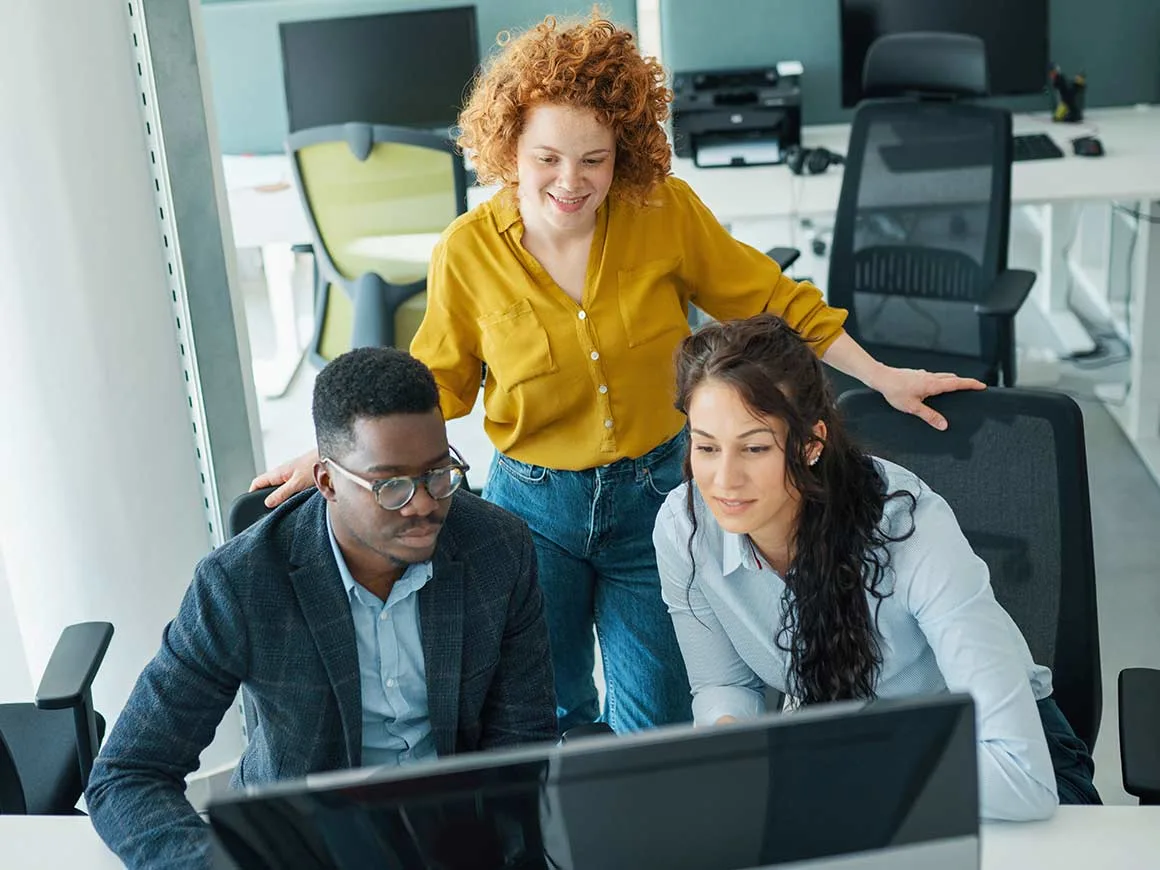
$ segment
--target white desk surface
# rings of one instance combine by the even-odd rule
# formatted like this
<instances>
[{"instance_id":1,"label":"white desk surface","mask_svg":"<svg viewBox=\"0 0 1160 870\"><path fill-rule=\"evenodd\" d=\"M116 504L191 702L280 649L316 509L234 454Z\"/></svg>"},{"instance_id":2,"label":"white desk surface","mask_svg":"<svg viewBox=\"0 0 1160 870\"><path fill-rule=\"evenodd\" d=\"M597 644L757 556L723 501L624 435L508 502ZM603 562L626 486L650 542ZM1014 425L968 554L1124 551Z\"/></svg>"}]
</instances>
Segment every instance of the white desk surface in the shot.
<instances>
[{"instance_id":1,"label":"white desk surface","mask_svg":"<svg viewBox=\"0 0 1160 870\"><path fill-rule=\"evenodd\" d=\"M1062 807L1051 821L1030 823L987 823L982 826L982 870L1023 870L1040 867L1056 870L1133 870L1160 865L1160 807ZM7 870L58 870L63 867L77 867L86 870L116 870L122 865L100 840L85 817L36 817L0 816L0 842L4 851L0 863Z\"/></svg>"},{"instance_id":2,"label":"white desk surface","mask_svg":"<svg viewBox=\"0 0 1160 870\"><path fill-rule=\"evenodd\" d=\"M1012 198L1018 204L1090 200L1129 201L1160 198L1160 106L1090 110L1083 125L1055 124L1045 115L1016 115L1014 125L1015 133L1047 132L1065 152L1065 158L1016 162L1013 167ZM697 168L690 159L676 158L673 162L674 174L687 181L722 222L835 213L843 177L839 166L817 176L794 177L785 166ZM225 155L223 165L235 240L239 247L310 241L308 229L286 155L248 156ZM823 146L845 154L849 136L849 124L804 127L802 143L808 147ZM1086 134L1096 134L1104 143L1106 154L1098 159L1073 156L1070 139ZM495 188L469 188L469 207L491 196Z\"/></svg>"},{"instance_id":3,"label":"white desk surface","mask_svg":"<svg viewBox=\"0 0 1160 870\"><path fill-rule=\"evenodd\" d=\"M1012 202L1020 205L1084 200L1129 201L1160 198L1160 106L1091 110L1082 125L1052 123L1046 115L1016 115L1013 126L1015 134L1046 133L1064 150L1064 158L1015 162L1012 174ZM835 167L818 176L793 176L785 166L697 168L689 158L677 158L673 164L674 174L687 181L722 223L801 215L833 214L837 207L842 181L841 167ZM850 131L849 125L831 125L803 128L803 146L821 146L845 155ZM1106 155L1096 158L1074 156L1070 139L1094 134L1104 143Z\"/></svg>"}]
</instances>

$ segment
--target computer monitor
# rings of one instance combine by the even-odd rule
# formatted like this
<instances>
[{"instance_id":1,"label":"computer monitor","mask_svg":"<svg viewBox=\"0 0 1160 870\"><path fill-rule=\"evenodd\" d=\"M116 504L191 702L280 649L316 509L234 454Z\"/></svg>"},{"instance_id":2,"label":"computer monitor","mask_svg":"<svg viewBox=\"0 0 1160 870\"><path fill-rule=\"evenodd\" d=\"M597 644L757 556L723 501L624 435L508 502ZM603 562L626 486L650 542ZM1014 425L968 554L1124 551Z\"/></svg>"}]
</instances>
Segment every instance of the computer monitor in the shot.
<instances>
[{"instance_id":1,"label":"computer monitor","mask_svg":"<svg viewBox=\"0 0 1160 870\"><path fill-rule=\"evenodd\" d=\"M475 868L729 870L757 867L976 870L979 863L977 755L972 701L967 695L944 695L921 699L827 706L709 728L675 726L627 735L580 739L566 744L466 755L411 768L339 772L263 788L210 804L208 814L227 866L248 870L348 870L370 867L398 870Z\"/></svg>"},{"instance_id":2,"label":"computer monitor","mask_svg":"<svg viewBox=\"0 0 1160 870\"><path fill-rule=\"evenodd\" d=\"M998 96L1039 93L1046 88L1049 60L1049 37L1048 0L840 0L842 105L847 108L853 107L862 97L861 81L865 56L873 41L882 35L920 31L936 31L964 33L979 36L985 43L991 95Z\"/></svg>"},{"instance_id":3,"label":"computer monitor","mask_svg":"<svg viewBox=\"0 0 1160 870\"><path fill-rule=\"evenodd\" d=\"M285 93L290 132L326 125L359 122L444 131L453 125L479 63L479 52L475 6L467 6L407 12L286 22L280 24Z\"/></svg>"}]
</instances>

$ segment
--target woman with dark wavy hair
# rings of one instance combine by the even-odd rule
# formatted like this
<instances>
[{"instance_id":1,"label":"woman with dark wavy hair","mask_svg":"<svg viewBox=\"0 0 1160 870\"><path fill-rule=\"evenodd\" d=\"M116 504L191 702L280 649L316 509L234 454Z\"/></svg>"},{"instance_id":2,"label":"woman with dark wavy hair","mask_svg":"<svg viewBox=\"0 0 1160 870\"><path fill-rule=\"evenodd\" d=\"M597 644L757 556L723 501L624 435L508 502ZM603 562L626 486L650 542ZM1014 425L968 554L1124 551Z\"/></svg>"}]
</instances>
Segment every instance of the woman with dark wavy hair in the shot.
<instances>
[{"instance_id":1,"label":"woman with dark wavy hair","mask_svg":"<svg viewBox=\"0 0 1160 870\"><path fill-rule=\"evenodd\" d=\"M952 375L891 368L874 361L842 328L846 312L828 307L816 286L790 279L765 255L733 238L689 186L671 175L672 153L663 125L671 98L660 63L641 55L631 33L596 15L586 22L564 24L551 17L521 35L504 34L499 51L478 75L460 117L460 145L471 156L480 183L502 185L498 194L451 224L436 247L429 268L426 314L410 350L434 371L446 419L468 415L477 400L484 370L485 430L497 449L483 496L527 520L535 540L550 632L561 731L602 717L594 678L594 627L601 651L607 688L603 717L617 732L691 719L684 665L661 596L650 536L659 504L681 478L684 420L671 406L673 351L687 332L690 304L720 319L774 312L810 338L827 362L875 387L896 407L941 428L946 422L922 400L936 393L984 385ZM256 479L254 486L284 484L267 502L272 506L312 482L315 455L309 454Z\"/></svg>"},{"instance_id":2,"label":"woman with dark wavy hair","mask_svg":"<svg viewBox=\"0 0 1160 870\"><path fill-rule=\"evenodd\" d=\"M983 816L1016 820L1048 817L1059 802L1098 803L1090 757L1051 697L1051 672L1035 664L1019 629L993 596L986 564L973 553L946 502L906 469L863 453L847 436L819 361L804 339L777 317L762 315L750 319L710 324L683 340L678 354L677 407L687 415L690 445L685 462L686 483L670 494L658 515L654 537L662 585L691 681L695 720L705 725L726 722L764 712L764 685L771 685L801 704L955 691L969 692L976 702Z\"/></svg>"}]
</instances>

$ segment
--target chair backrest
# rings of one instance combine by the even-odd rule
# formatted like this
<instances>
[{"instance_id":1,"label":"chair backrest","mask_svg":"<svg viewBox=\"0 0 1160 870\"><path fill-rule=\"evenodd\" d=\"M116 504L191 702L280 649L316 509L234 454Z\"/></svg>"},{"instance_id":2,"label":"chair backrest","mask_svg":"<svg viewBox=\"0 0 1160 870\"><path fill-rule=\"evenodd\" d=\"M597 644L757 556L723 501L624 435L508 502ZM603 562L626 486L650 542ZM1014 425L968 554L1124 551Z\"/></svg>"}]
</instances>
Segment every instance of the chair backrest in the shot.
<instances>
[{"instance_id":1,"label":"chair backrest","mask_svg":"<svg viewBox=\"0 0 1160 870\"><path fill-rule=\"evenodd\" d=\"M948 502L973 549L987 563L996 597L1021 629L1036 662L1053 669L1054 696L1076 733L1092 748L1101 722L1102 695L1091 519L1082 414L1077 404L1064 394L1010 388L948 394L929 401L950 421L949 429L941 433L915 417L895 411L876 393L854 390L838 400L847 424L866 450L912 470Z\"/></svg>"},{"instance_id":2,"label":"chair backrest","mask_svg":"<svg viewBox=\"0 0 1160 870\"><path fill-rule=\"evenodd\" d=\"M963 104L901 100L864 102L856 109L832 242L828 294L829 303L851 312L845 328L860 342L994 360L999 342L996 327L974 313L974 306L1006 265L1010 208L1011 120L1007 110Z\"/></svg>"},{"instance_id":3,"label":"chair backrest","mask_svg":"<svg viewBox=\"0 0 1160 870\"><path fill-rule=\"evenodd\" d=\"M27 812L27 808L20 774L7 742L2 731L0 731L0 815L23 815Z\"/></svg>"},{"instance_id":4,"label":"chair backrest","mask_svg":"<svg viewBox=\"0 0 1160 870\"><path fill-rule=\"evenodd\" d=\"M395 346L407 347L425 312L424 287L430 253L435 237L466 209L466 174L463 161L451 140L436 134L404 128L357 123L307 129L290 135L286 142L296 182L311 228L320 278L316 308L316 334L311 358L320 366L352 347L357 317L385 318ZM374 299L373 311L356 315L356 281L368 272L380 276L388 286L381 291L391 298ZM330 292L336 284L345 292Z\"/></svg>"},{"instance_id":5,"label":"chair backrest","mask_svg":"<svg viewBox=\"0 0 1160 870\"><path fill-rule=\"evenodd\" d=\"M867 97L894 96L907 93L947 96L986 96L989 92L989 80L985 44L981 37L959 33L936 32L909 32L883 35L872 43L865 57L862 79L862 90Z\"/></svg>"},{"instance_id":6,"label":"chair backrest","mask_svg":"<svg viewBox=\"0 0 1160 870\"><path fill-rule=\"evenodd\" d=\"M237 536L269 514L273 510L265 505L265 498L278 487L271 486L242 494L233 500L231 505L227 522L228 533L231 538ZM254 733L257 723L257 713L255 704L244 687L241 693L243 728L245 740Z\"/></svg>"},{"instance_id":7,"label":"chair backrest","mask_svg":"<svg viewBox=\"0 0 1160 870\"><path fill-rule=\"evenodd\" d=\"M278 488L272 486L239 495L231 504L227 524L229 534L231 538L241 533L272 511L265 504L265 499Z\"/></svg>"},{"instance_id":8,"label":"chair backrest","mask_svg":"<svg viewBox=\"0 0 1160 870\"><path fill-rule=\"evenodd\" d=\"M316 252L328 277L352 281L365 272L377 272L389 283L406 284L426 277L426 259L403 252L397 257L366 256L355 243L362 238L392 236L419 236L441 233L456 217L466 211L466 175L462 158L450 139L431 133L389 126L353 123L302 130L288 136L287 144L296 183L313 232Z\"/></svg>"}]
</instances>

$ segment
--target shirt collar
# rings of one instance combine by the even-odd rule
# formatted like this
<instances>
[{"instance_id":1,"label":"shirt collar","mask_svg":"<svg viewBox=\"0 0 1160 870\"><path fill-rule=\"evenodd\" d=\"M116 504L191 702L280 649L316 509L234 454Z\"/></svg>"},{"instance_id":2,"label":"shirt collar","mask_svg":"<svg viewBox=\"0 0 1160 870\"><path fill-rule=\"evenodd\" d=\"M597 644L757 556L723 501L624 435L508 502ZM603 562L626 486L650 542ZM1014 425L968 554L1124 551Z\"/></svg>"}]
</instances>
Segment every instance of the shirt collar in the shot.
<instances>
[{"instance_id":1,"label":"shirt collar","mask_svg":"<svg viewBox=\"0 0 1160 870\"><path fill-rule=\"evenodd\" d=\"M766 565L757 557L754 547L748 535L731 533L723 530L722 559L722 575L726 577L739 569L743 569L751 571L761 571Z\"/></svg>"},{"instance_id":2,"label":"shirt collar","mask_svg":"<svg viewBox=\"0 0 1160 870\"><path fill-rule=\"evenodd\" d=\"M432 563L427 561L420 563L409 564L402 577L393 585L387 604L400 600L421 588L429 581L433 574ZM355 596L361 596L365 590L353 577L334 535L329 505L326 512L328 536L341 578L349 600L353 601Z\"/></svg>"},{"instance_id":3,"label":"shirt collar","mask_svg":"<svg viewBox=\"0 0 1160 870\"><path fill-rule=\"evenodd\" d=\"M494 195L490 201L498 232L502 234L507 232L511 227L521 220L515 187L504 187Z\"/></svg>"}]
</instances>

